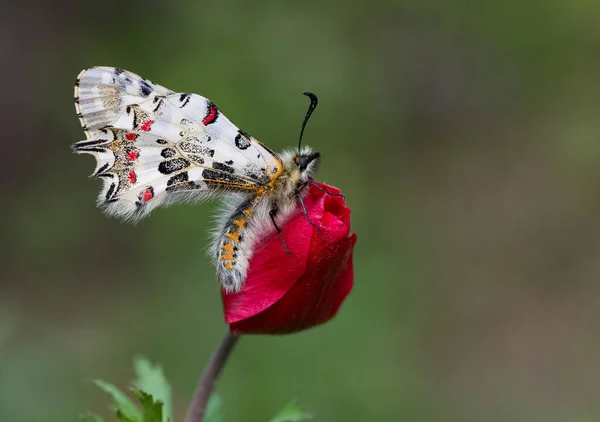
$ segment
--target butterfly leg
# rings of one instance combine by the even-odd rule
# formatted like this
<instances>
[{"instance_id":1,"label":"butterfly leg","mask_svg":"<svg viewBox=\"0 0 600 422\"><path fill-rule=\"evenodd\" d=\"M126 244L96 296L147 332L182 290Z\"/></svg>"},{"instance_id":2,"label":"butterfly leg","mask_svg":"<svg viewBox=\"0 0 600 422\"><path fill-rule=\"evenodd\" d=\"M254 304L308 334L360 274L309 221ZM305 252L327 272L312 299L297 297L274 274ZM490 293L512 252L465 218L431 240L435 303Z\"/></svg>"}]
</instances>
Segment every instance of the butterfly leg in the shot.
<instances>
[{"instance_id":1,"label":"butterfly leg","mask_svg":"<svg viewBox=\"0 0 600 422\"><path fill-rule=\"evenodd\" d=\"M275 220L275 215L277 214L278 210L277 208L274 208L270 210L269 215L274 226L279 235L281 240L283 244L284 250L287 254L292 254L288 249L284 238L281 230L277 224Z\"/></svg>"},{"instance_id":2,"label":"butterfly leg","mask_svg":"<svg viewBox=\"0 0 600 422\"><path fill-rule=\"evenodd\" d=\"M313 223L309 216L306 208L302 198L299 192L299 190L296 195L297 195L297 199L300 204L304 214L309 223L318 230L320 230L320 227Z\"/></svg>"},{"instance_id":3,"label":"butterfly leg","mask_svg":"<svg viewBox=\"0 0 600 422\"><path fill-rule=\"evenodd\" d=\"M302 185L301 185L300 189L308 184L329 195L334 196L344 197L344 195L340 193L333 193L323 188L314 182L313 179L309 179Z\"/></svg>"}]
</instances>

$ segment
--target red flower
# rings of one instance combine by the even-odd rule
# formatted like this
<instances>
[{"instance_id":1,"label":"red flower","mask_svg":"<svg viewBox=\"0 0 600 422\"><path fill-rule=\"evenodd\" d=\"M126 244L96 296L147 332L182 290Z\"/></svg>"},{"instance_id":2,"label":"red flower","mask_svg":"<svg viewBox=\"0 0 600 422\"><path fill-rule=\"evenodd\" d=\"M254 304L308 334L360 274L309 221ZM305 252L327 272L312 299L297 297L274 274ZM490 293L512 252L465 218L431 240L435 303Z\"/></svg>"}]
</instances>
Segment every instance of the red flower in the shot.
<instances>
[{"instance_id":1,"label":"red flower","mask_svg":"<svg viewBox=\"0 0 600 422\"><path fill-rule=\"evenodd\" d=\"M326 322L333 318L353 286L352 251L357 238L355 233L350 234L350 209L346 207L343 197L329 194L340 194L339 189L323 184L317 184L321 189L311 185L304 201L310 221L319 228L312 226L298 205L296 213L281 229L291 255L285 252L279 235L274 232L259 243L251 260L247 278L241 292L228 294L222 291L225 319L233 334L287 334L303 330Z\"/></svg>"}]
</instances>

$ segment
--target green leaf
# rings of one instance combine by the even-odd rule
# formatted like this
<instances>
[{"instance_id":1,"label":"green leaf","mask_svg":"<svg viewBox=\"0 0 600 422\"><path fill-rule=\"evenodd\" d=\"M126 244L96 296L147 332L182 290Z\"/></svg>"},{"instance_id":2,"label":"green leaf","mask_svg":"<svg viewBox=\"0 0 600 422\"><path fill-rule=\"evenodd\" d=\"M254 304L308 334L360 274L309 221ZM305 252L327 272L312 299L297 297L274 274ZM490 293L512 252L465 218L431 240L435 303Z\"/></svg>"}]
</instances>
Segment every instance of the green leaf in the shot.
<instances>
[{"instance_id":1,"label":"green leaf","mask_svg":"<svg viewBox=\"0 0 600 422\"><path fill-rule=\"evenodd\" d=\"M204 418L204 422L222 422L223 420L222 405L222 401L220 397L217 393L213 393L210 398L206 409Z\"/></svg>"},{"instance_id":2,"label":"green leaf","mask_svg":"<svg viewBox=\"0 0 600 422\"><path fill-rule=\"evenodd\" d=\"M284 407L270 422L293 422L304 421L312 418L312 415L302 410L296 406L294 402L291 402Z\"/></svg>"},{"instance_id":3,"label":"green leaf","mask_svg":"<svg viewBox=\"0 0 600 422\"><path fill-rule=\"evenodd\" d=\"M141 390L132 387L131 391L137 398L141 406L142 410L142 422L162 422L163 414L162 410L163 408L163 402L159 400L155 400L151 395Z\"/></svg>"},{"instance_id":4,"label":"green leaf","mask_svg":"<svg viewBox=\"0 0 600 422\"><path fill-rule=\"evenodd\" d=\"M117 418L119 422L141 422L141 420L135 420L131 419L126 416L119 410L117 410L116 413Z\"/></svg>"},{"instance_id":5,"label":"green leaf","mask_svg":"<svg viewBox=\"0 0 600 422\"><path fill-rule=\"evenodd\" d=\"M85 414L80 416L80 422L104 422L102 418L98 415L89 412Z\"/></svg>"},{"instance_id":6,"label":"green leaf","mask_svg":"<svg viewBox=\"0 0 600 422\"><path fill-rule=\"evenodd\" d=\"M163 404L163 417L162 422L166 422L173 421L172 406L172 399L171 386L165 377L162 368L158 365L154 365L147 359L143 357L136 357L134 361L136 376L135 385L141 390L151 395L154 400L160 400Z\"/></svg>"},{"instance_id":7,"label":"green leaf","mask_svg":"<svg viewBox=\"0 0 600 422\"><path fill-rule=\"evenodd\" d=\"M113 407L117 413L121 413L124 419L125 420L119 419L123 422L142 422L142 413L130 399L115 386L102 380L95 380L94 384L103 391L111 396L114 402Z\"/></svg>"}]
</instances>

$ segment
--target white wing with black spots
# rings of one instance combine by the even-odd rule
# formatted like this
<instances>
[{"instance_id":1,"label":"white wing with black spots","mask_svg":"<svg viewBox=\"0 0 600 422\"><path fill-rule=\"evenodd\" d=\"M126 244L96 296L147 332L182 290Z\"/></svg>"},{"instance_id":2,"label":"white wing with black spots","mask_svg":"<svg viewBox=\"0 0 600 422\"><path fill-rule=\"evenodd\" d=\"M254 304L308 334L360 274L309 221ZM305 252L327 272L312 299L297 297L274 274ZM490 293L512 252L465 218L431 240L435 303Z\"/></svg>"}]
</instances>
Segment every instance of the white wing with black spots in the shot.
<instances>
[{"instance_id":1,"label":"white wing with black spots","mask_svg":"<svg viewBox=\"0 0 600 422\"><path fill-rule=\"evenodd\" d=\"M77 77L75 85L75 105L78 116L89 140L93 137L94 132L116 121L124 112L127 106L144 102L157 96L164 96L174 94L170 90L132 73L118 68L106 67L94 67L82 71Z\"/></svg>"},{"instance_id":2,"label":"white wing with black spots","mask_svg":"<svg viewBox=\"0 0 600 422\"><path fill-rule=\"evenodd\" d=\"M156 206L190 200L200 200L227 192L255 193L275 179L282 172L282 165L278 156L251 136L240 130L224 116L214 104L200 95L175 93L138 76L120 69L101 67L85 70L78 76L75 89L76 110L88 138L73 145L74 152L91 154L96 157L97 165L93 175L102 178L104 186L98 199L99 205L109 214L135 221L146 215Z\"/></svg>"},{"instance_id":3,"label":"white wing with black spots","mask_svg":"<svg viewBox=\"0 0 600 422\"><path fill-rule=\"evenodd\" d=\"M174 121L179 121L185 124L188 131L205 133L212 141L227 144L227 148L216 148L217 155L216 160L221 162L232 161L237 168L236 161L246 162L254 164L271 179L281 167L280 161L274 152L254 138L237 127L209 100L199 95L183 93L170 96L165 101L174 107L167 109L172 113L170 117Z\"/></svg>"}]
</instances>

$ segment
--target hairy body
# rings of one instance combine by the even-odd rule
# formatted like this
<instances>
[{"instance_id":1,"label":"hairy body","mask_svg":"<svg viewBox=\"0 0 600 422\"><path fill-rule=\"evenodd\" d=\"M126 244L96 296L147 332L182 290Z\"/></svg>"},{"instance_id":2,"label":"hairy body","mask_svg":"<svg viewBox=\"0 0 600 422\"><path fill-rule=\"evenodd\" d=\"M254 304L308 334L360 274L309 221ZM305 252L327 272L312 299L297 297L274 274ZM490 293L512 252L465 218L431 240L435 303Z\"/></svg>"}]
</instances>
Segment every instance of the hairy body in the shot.
<instances>
[{"instance_id":1,"label":"hairy body","mask_svg":"<svg viewBox=\"0 0 600 422\"><path fill-rule=\"evenodd\" d=\"M244 284L256 239L272 230L280 230L302 200L303 189L316 169L319 154L306 147L278 154L233 124L212 102L196 94L176 93L130 72L111 67L96 67L82 71L75 83L75 107L87 139L73 144L73 152L93 154L98 163L92 176L103 179L103 188L98 198L98 205L108 214L134 223L149 214L154 208L187 201L199 201L222 196L224 206L214 238L211 254L215 260L219 281L226 291L238 291ZM316 97L309 93L311 105L302 129L316 104Z\"/></svg>"}]
</instances>

